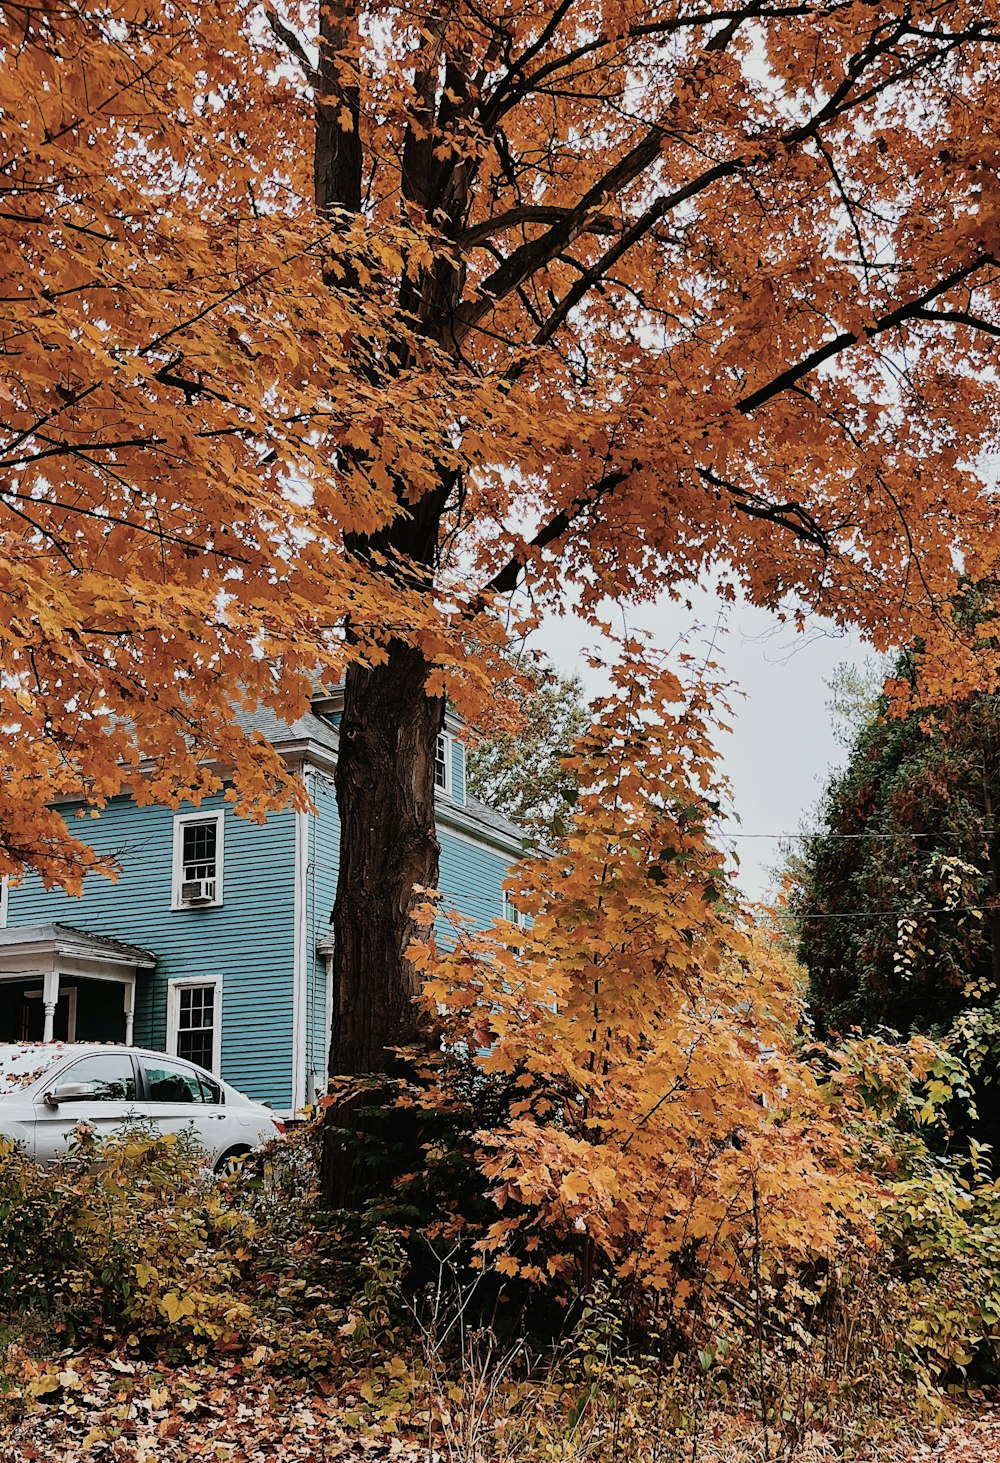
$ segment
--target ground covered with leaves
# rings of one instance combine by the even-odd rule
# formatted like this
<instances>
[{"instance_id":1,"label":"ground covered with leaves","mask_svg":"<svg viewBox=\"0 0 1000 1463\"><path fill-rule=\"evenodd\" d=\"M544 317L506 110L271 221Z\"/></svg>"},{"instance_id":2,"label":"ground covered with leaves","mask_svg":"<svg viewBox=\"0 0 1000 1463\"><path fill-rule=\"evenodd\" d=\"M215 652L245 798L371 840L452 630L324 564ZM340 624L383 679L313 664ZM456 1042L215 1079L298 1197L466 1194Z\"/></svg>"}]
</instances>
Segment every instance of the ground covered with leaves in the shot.
<instances>
[{"instance_id":1,"label":"ground covered with leaves","mask_svg":"<svg viewBox=\"0 0 1000 1463\"><path fill-rule=\"evenodd\" d=\"M72 1463L103 1459L124 1463L179 1463L202 1459L217 1463L325 1463L337 1460L466 1463L592 1458L612 1439L601 1434L607 1418L582 1419L556 1447L545 1415L549 1399L539 1395L538 1432L533 1441L525 1416L491 1419L490 1436L475 1436L476 1419L460 1415L442 1394L419 1388L401 1414L379 1417L362 1395L363 1380L303 1383L274 1377L264 1366L248 1371L245 1365L164 1367L113 1356L68 1353L46 1363L7 1354L8 1378L19 1368L21 1380L3 1400L0 1461L10 1463ZM937 1429L872 1418L867 1437L817 1429L789 1448L773 1435L766 1442L756 1420L749 1416L709 1414L691 1436L662 1436L655 1447L636 1446L628 1433L618 1438L614 1451L623 1463L689 1459L705 1463L756 1463L780 1457L802 1463L848 1458L880 1463L989 1463L1000 1455L1000 1407L963 1408Z\"/></svg>"}]
</instances>

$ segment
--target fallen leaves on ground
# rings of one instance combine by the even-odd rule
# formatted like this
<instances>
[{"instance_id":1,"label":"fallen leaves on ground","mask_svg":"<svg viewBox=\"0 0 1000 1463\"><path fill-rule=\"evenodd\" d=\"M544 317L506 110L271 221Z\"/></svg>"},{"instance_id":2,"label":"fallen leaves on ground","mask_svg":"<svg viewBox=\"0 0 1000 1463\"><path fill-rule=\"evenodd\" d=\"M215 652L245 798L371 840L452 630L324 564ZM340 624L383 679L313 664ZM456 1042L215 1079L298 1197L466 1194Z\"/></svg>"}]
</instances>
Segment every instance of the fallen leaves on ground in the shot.
<instances>
[{"instance_id":1,"label":"fallen leaves on ground","mask_svg":"<svg viewBox=\"0 0 1000 1463\"><path fill-rule=\"evenodd\" d=\"M177 1368L106 1355L67 1355L44 1364L24 1357L18 1382L0 1398L0 1463L192 1463L347 1463L447 1463L454 1455L455 1438L442 1431L438 1417L380 1418L364 1405L362 1377L335 1385L321 1377L311 1384L275 1377L261 1367L248 1372L245 1364ZM766 1448L758 1431L718 1417L703 1426L696 1456L704 1463L761 1463L766 1458L794 1463L829 1463L846 1458L859 1463L991 1463L1000 1458L1000 1407L964 1408L936 1433L920 1438L916 1430L847 1445L818 1429L791 1453L781 1450L772 1434ZM526 1435L517 1450L518 1463L534 1463ZM621 1455L629 1463L645 1463L626 1448ZM500 1463L484 1451L474 1463Z\"/></svg>"},{"instance_id":2,"label":"fallen leaves on ground","mask_svg":"<svg viewBox=\"0 0 1000 1463\"><path fill-rule=\"evenodd\" d=\"M113 1460L117 1463L180 1463L203 1459L218 1463L329 1463L340 1458L404 1463L435 1456L425 1430L421 1438L371 1429L358 1414L359 1395L343 1384L335 1391L320 1381L310 1388L259 1371L248 1373L243 1365L176 1369L112 1357L89 1360L74 1356L43 1367L26 1359L21 1385L6 1395L6 1418L0 1430L0 1463L71 1463L75 1460Z\"/></svg>"}]
</instances>

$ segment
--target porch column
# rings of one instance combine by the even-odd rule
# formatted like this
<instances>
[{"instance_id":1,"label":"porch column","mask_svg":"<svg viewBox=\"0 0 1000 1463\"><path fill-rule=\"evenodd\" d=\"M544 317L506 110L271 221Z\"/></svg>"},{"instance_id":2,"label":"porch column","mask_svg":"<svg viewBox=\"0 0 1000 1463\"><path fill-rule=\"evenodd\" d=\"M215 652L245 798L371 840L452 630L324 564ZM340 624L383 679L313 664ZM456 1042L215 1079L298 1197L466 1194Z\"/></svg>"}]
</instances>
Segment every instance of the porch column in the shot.
<instances>
[{"instance_id":1,"label":"porch column","mask_svg":"<svg viewBox=\"0 0 1000 1463\"><path fill-rule=\"evenodd\" d=\"M133 1045L134 1013L135 977L125 983L123 1000L125 1020L125 1045L129 1046Z\"/></svg>"},{"instance_id":2,"label":"porch column","mask_svg":"<svg viewBox=\"0 0 1000 1463\"><path fill-rule=\"evenodd\" d=\"M54 1031L54 1018L59 999L60 977L58 970L53 969L45 973L43 984L43 1003L44 1011L43 1042L52 1042Z\"/></svg>"}]
</instances>

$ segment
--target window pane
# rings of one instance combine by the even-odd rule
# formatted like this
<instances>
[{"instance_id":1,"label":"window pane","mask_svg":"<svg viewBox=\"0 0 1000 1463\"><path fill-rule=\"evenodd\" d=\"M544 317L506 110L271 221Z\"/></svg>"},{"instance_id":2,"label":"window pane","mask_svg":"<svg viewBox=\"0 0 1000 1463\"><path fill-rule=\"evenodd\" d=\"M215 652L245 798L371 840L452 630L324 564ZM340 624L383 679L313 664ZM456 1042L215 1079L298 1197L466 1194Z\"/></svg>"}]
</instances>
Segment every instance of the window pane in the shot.
<instances>
[{"instance_id":1,"label":"window pane","mask_svg":"<svg viewBox=\"0 0 1000 1463\"><path fill-rule=\"evenodd\" d=\"M434 777L435 785L442 788L447 788L448 783L447 770L447 741L443 735L439 735L436 743Z\"/></svg>"},{"instance_id":2,"label":"window pane","mask_svg":"<svg viewBox=\"0 0 1000 1463\"><path fill-rule=\"evenodd\" d=\"M179 986L177 993L177 1055L210 1070L213 1066L215 1015L215 985Z\"/></svg>"},{"instance_id":3,"label":"window pane","mask_svg":"<svg viewBox=\"0 0 1000 1463\"><path fill-rule=\"evenodd\" d=\"M90 1090L84 1098L68 1100L93 1101L117 1101L134 1100L136 1096L134 1069L130 1058L120 1053L104 1053L83 1057L58 1077L58 1086L71 1083L87 1084Z\"/></svg>"},{"instance_id":4,"label":"window pane","mask_svg":"<svg viewBox=\"0 0 1000 1463\"><path fill-rule=\"evenodd\" d=\"M185 1103L200 1103L204 1101L201 1086L197 1074L166 1059L141 1058L150 1100L154 1102Z\"/></svg>"},{"instance_id":5,"label":"window pane","mask_svg":"<svg viewBox=\"0 0 1000 1463\"><path fill-rule=\"evenodd\" d=\"M218 822L214 819L203 822L190 822L182 825L183 846L182 851L183 876L185 881L214 878L216 873L217 838Z\"/></svg>"},{"instance_id":6,"label":"window pane","mask_svg":"<svg viewBox=\"0 0 1000 1463\"><path fill-rule=\"evenodd\" d=\"M199 1078L203 1093L204 1102L216 1105L223 1105L223 1093L220 1085L203 1073L199 1073Z\"/></svg>"},{"instance_id":7,"label":"window pane","mask_svg":"<svg viewBox=\"0 0 1000 1463\"><path fill-rule=\"evenodd\" d=\"M195 986L179 988L179 1002L178 1023L179 1029L190 1029L211 1028L214 1023L214 986Z\"/></svg>"},{"instance_id":8,"label":"window pane","mask_svg":"<svg viewBox=\"0 0 1000 1463\"><path fill-rule=\"evenodd\" d=\"M210 1070L213 1063L213 1031L207 1030L178 1031L177 1044L177 1056Z\"/></svg>"}]
</instances>

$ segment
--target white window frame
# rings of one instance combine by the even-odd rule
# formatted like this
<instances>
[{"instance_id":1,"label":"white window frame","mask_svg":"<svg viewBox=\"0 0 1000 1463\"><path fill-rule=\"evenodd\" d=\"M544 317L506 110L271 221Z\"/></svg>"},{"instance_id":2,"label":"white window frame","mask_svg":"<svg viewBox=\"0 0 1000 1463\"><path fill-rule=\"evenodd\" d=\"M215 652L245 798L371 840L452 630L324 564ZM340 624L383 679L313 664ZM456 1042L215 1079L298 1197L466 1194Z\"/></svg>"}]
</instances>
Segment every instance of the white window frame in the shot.
<instances>
[{"instance_id":1,"label":"white window frame","mask_svg":"<svg viewBox=\"0 0 1000 1463\"><path fill-rule=\"evenodd\" d=\"M529 916L523 911L518 909L508 895L504 892L501 906L503 919L521 929L529 929Z\"/></svg>"},{"instance_id":2,"label":"white window frame","mask_svg":"<svg viewBox=\"0 0 1000 1463\"><path fill-rule=\"evenodd\" d=\"M213 1011L214 1015L212 1054L212 1065L208 1070L216 1077L221 1076L221 1048L223 979L221 974L201 976L177 977L168 979L166 1054L182 1062L189 1059L180 1057L177 1049L179 1028L180 992L184 989L210 987L214 989Z\"/></svg>"},{"instance_id":3,"label":"white window frame","mask_svg":"<svg viewBox=\"0 0 1000 1463\"><path fill-rule=\"evenodd\" d=\"M435 790L443 793L449 796L453 796L453 738L449 732L439 732L438 737L438 742L444 742L444 756L445 780L443 784L439 784L435 778ZM435 751L435 772L437 763L437 745Z\"/></svg>"},{"instance_id":4,"label":"white window frame","mask_svg":"<svg viewBox=\"0 0 1000 1463\"><path fill-rule=\"evenodd\" d=\"M223 904L224 839L225 810L212 810L207 812L197 812L175 815L173 825L172 881L171 906L172 911L213 908ZM181 887L184 881L183 858L183 830L190 823L207 823L212 821L216 822L216 868L214 900L195 905L188 904L180 899Z\"/></svg>"}]
</instances>

